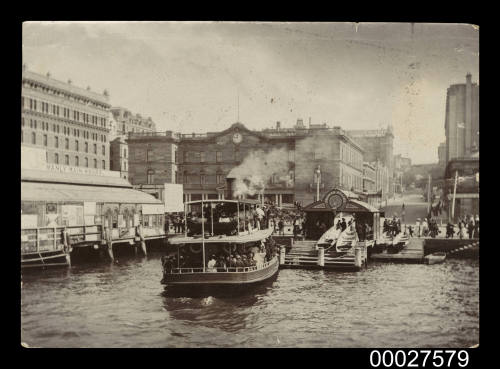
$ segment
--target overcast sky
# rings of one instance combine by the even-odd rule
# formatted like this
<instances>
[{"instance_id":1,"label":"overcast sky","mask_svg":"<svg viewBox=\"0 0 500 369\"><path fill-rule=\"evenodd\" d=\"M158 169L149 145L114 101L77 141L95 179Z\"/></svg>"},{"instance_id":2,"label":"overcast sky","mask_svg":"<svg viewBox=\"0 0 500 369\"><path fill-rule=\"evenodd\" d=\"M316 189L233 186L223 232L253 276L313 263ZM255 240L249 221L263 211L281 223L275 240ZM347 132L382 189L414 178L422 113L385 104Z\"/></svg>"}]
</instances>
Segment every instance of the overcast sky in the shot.
<instances>
[{"instance_id":1,"label":"overcast sky","mask_svg":"<svg viewBox=\"0 0 500 369\"><path fill-rule=\"evenodd\" d=\"M111 105L125 107L144 116L151 116L159 131L170 130L186 133L224 130L238 120L237 103L239 94L239 119L248 129L261 129L273 126L280 120L285 127L291 127L297 119L340 126L344 129L374 129L393 125L395 137L394 152L409 156L415 164L437 162L437 147L445 138L444 130L446 91L450 84L464 83L466 73L471 72L473 82L479 82L479 30L471 25L443 24L303 23L139 22L28 22L23 25L23 61L31 71L46 74L49 70L52 77L64 81L71 79L75 85L101 92L105 89L109 91Z\"/></svg>"}]
</instances>

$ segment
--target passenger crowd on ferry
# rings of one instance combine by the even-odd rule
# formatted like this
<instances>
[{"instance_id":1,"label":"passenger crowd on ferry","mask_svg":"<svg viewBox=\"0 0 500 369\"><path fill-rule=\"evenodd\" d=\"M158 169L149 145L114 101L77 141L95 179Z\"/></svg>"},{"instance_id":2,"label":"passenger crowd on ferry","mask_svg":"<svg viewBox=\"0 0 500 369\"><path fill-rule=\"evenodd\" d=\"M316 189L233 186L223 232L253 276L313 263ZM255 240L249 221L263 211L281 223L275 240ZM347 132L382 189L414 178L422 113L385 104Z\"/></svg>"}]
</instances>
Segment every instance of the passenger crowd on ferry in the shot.
<instances>
[{"instance_id":1,"label":"passenger crowd on ferry","mask_svg":"<svg viewBox=\"0 0 500 369\"><path fill-rule=\"evenodd\" d=\"M267 242L261 242L260 246L254 246L245 250L236 248L229 251L221 250L217 253L212 253L206 262L206 272L218 272L227 271L228 268L258 267L271 260L277 255L277 247L275 241L271 239ZM163 267L166 272L170 272L174 268L200 268L200 255L184 252L167 256L163 256L161 260Z\"/></svg>"}]
</instances>

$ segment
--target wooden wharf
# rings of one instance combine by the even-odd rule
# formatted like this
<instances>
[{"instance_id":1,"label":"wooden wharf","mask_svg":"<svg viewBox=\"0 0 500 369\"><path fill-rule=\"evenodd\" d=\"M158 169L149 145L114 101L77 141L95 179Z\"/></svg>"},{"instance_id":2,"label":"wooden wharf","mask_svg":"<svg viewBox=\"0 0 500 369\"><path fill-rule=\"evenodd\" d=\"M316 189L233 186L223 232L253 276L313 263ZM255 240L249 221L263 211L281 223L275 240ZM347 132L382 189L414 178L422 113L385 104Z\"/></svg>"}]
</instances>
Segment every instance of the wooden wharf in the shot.
<instances>
[{"instance_id":1,"label":"wooden wharf","mask_svg":"<svg viewBox=\"0 0 500 369\"><path fill-rule=\"evenodd\" d=\"M316 241L295 241L289 250L282 259L281 268L323 269L342 270L359 270L366 265L367 257L366 246L361 241L355 248L354 255L345 253L337 253L333 247L325 250L321 247L316 248ZM281 250L284 251L284 246Z\"/></svg>"}]
</instances>

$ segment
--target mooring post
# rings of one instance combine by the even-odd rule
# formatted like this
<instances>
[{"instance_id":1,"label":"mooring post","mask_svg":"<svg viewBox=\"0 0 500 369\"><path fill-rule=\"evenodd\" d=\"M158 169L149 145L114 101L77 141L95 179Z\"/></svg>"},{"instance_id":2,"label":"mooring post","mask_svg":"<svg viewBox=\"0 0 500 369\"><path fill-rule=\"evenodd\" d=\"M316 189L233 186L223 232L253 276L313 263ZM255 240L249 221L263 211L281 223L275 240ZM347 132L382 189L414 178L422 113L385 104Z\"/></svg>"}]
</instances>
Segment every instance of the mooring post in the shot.
<instances>
[{"instance_id":1,"label":"mooring post","mask_svg":"<svg viewBox=\"0 0 500 369\"><path fill-rule=\"evenodd\" d=\"M317 265L324 267L324 247L318 247L318 254Z\"/></svg>"},{"instance_id":2,"label":"mooring post","mask_svg":"<svg viewBox=\"0 0 500 369\"><path fill-rule=\"evenodd\" d=\"M361 249L359 247L355 247L355 266L361 268L362 264L362 256Z\"/></svg>"},{"instance_id":3,"label":"mooring post","mask_svg":"<svg viewBox=\"0 0 500 369\"><path fill-rule=\"evenodd\" d=\"M111 261L114 261L114 258L112 246L112 230L108 228L106 228L106 229L107 249L109 257L110 257Z\"/></svg>"},{"instance_id":4,"label":"mooring post","mask_svg":"<svg viewBox=\"0 0 500 369\"><path fill-rule=\"evenodd\" d=\"M285 256L286 250L285 246L281 245L280 248L280 265L284 265L285 263Z\"/></svg>"}]
</instances>

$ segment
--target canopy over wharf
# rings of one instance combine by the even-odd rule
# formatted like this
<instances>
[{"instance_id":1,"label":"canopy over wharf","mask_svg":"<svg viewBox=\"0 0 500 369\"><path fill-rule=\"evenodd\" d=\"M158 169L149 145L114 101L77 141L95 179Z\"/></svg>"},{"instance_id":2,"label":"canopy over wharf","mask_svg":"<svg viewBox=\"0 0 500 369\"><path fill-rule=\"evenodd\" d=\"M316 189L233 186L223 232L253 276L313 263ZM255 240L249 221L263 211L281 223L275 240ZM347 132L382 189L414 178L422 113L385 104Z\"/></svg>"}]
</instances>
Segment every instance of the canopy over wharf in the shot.
<instances>
[{"instance_id":1,"label":"canopy over wharf","mask_svg":"<svg viewBox=\"0 0 500 369\"><path fill-rule=\"evenodd\" d=\"M302 209L306 214L305 227L307 239L318 240L324 232L320 226L323 222L325 226L324 229L328 229L334 225L334 220L337 215L342 216L342 214L355 215L356 221L369 224L373 231L373 235L375 240L379 238L380 234L380 216L385 216L378 209L365 202L361 201L358 194L350 191L337 189L332 189L324 195L322 199L308 205Z\"/></svg>"},{"instance_id":2,"label":"canopy over wharf","mask_svg":"<svg viewBox=\"0 0 500 369\"><path fill-rule=\"evenodd\" d=\"M135 226L142 224L145 237L150 238L164 237L164 204L153 196L134 189L128 181L119 177L93 175L52 170L21 169L21 228L62 227L102 225L111 229L114 239L132 235Z\"/></svg>"}]
</instances>

